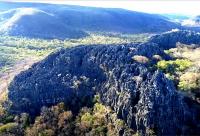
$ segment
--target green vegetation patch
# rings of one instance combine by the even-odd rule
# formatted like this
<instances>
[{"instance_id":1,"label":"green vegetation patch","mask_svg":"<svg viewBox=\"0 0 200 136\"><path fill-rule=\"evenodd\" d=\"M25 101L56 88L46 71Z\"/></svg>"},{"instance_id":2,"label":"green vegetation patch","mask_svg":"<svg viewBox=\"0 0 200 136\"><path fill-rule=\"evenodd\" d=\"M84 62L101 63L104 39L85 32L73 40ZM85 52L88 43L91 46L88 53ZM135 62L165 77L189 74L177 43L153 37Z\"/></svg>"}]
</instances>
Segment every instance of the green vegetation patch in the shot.
<instances>
[{"instance_id":1,"label":"green vegetation patch","mask_svg":"<svg viewBox=\"0 0 200 136\"><path fill-rule=\"evenodd\" d=\"M161 70L165 73L175 74L173 73L177 72L181 72L185 70L194 64L189 60L185 59L175 59L177 60L173 60L165 61L167 60L162 60L157 63L157 68Z\"/></svg>"},{"instance_id":2,"label":"green vegetation patch","mask_svg":"<svg viewBox=\"0 0 200 136\"><path fill-rule=\"evenodd\" d=\"M184 45L179 43L180 45L176 48L168 49L170 50L165 50L165 54L166 53L176 60L168 60L170 61L163 60L159 61L156 66L157 66L157 68L161 70L165 73L168 78L173 80L178 90L184 91L190 93L189 97L190 96L192 96L194 100L197 99L200 88L200 73L199 75L200 69L200 49L197 45L197 47ZM197 96L196 94L197 92Z\"/></svg>"},{"instance_id":3,"label":"green vegetation patch","mask_svg":"<svg viewBox=\"0 0 200 136\"><path fill-rule=\"evenodd\" d=\"M7 124L0 126L0 133L7 132L11 131L12 130L17 127L17 123L7 123Z\"/></svg>"},{"instance_id":4,"label":"green vegetation patch","mask_svg":"<svg viewBox=\"0 0 200 136\"><path fill-rule=\"evenodd\" d=\"M52 52L53 52L61 48L66 48L75 46L80 45L104 44L122 44L133 43L144 42L148 40L149 34L129 35L119 35L121 34L115 35L110 35L102 34L90 33L90 35L84 38L76 39L71 39L61 40L55 39L51 40L39 39L33 39L21 37L9 36L0 36L0 57L1 55L0 62L0 72L4 72L11 67L16 63L21 60L28 58L38 59L38 60L43 58Z\"/></svg>"}]
</instances>

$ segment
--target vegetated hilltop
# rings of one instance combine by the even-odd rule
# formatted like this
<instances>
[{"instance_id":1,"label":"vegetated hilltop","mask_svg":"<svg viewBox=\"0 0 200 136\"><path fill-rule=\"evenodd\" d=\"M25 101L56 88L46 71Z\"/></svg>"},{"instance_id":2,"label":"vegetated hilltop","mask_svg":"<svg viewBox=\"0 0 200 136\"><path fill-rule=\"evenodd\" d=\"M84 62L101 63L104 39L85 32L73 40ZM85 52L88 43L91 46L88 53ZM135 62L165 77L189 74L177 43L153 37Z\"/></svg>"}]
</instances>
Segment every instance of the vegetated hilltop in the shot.
<instances>
[{"instance_id":1,"label":"vegetated hilltop","mask_svg":"<svg viewBox=\"0 0 200 136\"><path fill-rule=\"evenodd\" d=\"M185 30L180 30L176 29L165 33L156 35L151 37L152 38L148 41L158 44L160 48L165 49L175 48L176 47L176 43L180 42L181 43L186 44L190 46L192 46L189 44L198 44L195 46L199 46L200 44L200 33L197 33L193 31Z\"/></svg>"},{"instance_id":2,"label":"vegetated hilltop","mask_svg":"<svg viewBox=\"0 0 200 136\"><path fill-rule=\"evenodd\" d=\"M148 130L153 130L156 134L161 135L189 134L198 133L198 125L196 125L197 114L195 109L190 109L184 99L176 90L171 81L167 79L164 75L153 67L160 58L167 59L168 57L156 44L148 43L143 44L111 45L80 46L59 51L50 55L45 59L35 64L28 70L16 76L12 83L10 84L8 98L12 102L11 111L17 113L28 112L33 116L38 114L42 106L50 106L60 102L64 102L68 109L72 111L75 115L84 106L90 107L93 105L92 101L97 93L99 96L100 102L107 106L110 106L120 119L124 120L128 127L142 134L149 134ZM127 132L123 131L120 135Z\"/></svg>"},{"instance_id":3,"label":"vegetated hilltop","mask_svg":"<svg viewBox=\"0 0 200 136\"><path fill-rule=\"evenodd\" d=\"M11 9L11 10L0 13L0 18L1 16L2 20L0 28L0 33L5 35L18 36L34 38L55 39L77 38L79 38L87 36L88 35L84 32L70 27L65 24L54 15L35 8L19 8L15 9Z\"/></svg>"},{"instance_id":4,"label":"vegetated hilltop","mask_svg":"<svg viewBox=\"0 0 200 136\"><path fill-rule=\"evenodd\" d=\"M84 30L91 31L111 32L118 33L151 33L162 32L173 29L174 28L181 28L178 24L171 22L159 15L151 14L126 10L122 9L102 8L95 8L85 7L73 6L75 7L69 6L65 6L67 7L60 8L60 10L54 11L62 18L63 18L66 23ZM70 14L65 14L65 13L69 13Z\"/></svg>"},{"instance_id":5,"label":"vegetated hilltop","mask_svg":"<svg viewBox=\"0 0 200 136\"><path fill-rule=\"evenodd\" d=\"M140 33L154 33L168 31L175 28L182 28L179 24L169 21L165 18L159 15L136 12L122 9L106 8L99 8L78 6L62 5L45 4L31 3L11 3L1 2L6 8L2 7L3 11L0 12L0 25L1 23L0 32L3 34L18 36L22 36L34 38L56 38L60 39L71 38L79 38L87 36L87 32L96 32L123 33L129 34Z\"/></svg>"}]
</instances>

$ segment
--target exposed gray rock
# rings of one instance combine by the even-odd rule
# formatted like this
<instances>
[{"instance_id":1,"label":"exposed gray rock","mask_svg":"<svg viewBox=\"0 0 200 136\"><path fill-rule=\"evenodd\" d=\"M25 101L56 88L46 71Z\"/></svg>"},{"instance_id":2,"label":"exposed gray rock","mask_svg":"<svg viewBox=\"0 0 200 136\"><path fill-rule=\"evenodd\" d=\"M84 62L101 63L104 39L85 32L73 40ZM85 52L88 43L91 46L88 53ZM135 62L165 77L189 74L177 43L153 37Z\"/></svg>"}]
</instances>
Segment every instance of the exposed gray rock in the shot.
<instances>
[{"instance_id":1,"label":"exposed gray rock","mask_svg":"<svg viewBox=\"0 0 200 136\"><path fill-rule=\"evenodd\" d=\"M50 55L45 59L33 66L28 70L16 76L10 85L9 90L9 99L13 103L11 110L19 113L23 112L27 112L33 115L37 114L42 106L48 106L53 105L63 100L71 111L76 112L83 106L91 106L93 97L96 93L100 94L100 98L103 104L110 106L117 113L118 117L124 120L130 128L138 131L143 134L148 134L148 131L152 129L159 135L165 135L188 134L191 125L187 125L189 120L190 124L194 123L195 116L191 114L181 95L177 93L172 82L167 79L161 72L147 68L153 63L153 61L146 64L138 63L131 58L135 55L142 55L148 57L150 60L156 54L162 56L163 58L167 58L163 51L155 44L149 43L133 45L107 45L81 46L59 51Z\"/></svg>"},{"instance_id":2,"label":"exposed gray rock","mask_svg":"<svg viewBox=\"0 0 200 136\"><path fill-rule=\"evenodd\" d=\"M160 48L166 49L175 48L176 48L176 43L180 42L181 43L189 45L192 44L196 44L200 46L200 33L197 33L193 31L185 30L179 30L175 31L167 32L165 33L153 36L150 40L150 42L152 42L158 44Z\"/></svg>"}]
</instances>

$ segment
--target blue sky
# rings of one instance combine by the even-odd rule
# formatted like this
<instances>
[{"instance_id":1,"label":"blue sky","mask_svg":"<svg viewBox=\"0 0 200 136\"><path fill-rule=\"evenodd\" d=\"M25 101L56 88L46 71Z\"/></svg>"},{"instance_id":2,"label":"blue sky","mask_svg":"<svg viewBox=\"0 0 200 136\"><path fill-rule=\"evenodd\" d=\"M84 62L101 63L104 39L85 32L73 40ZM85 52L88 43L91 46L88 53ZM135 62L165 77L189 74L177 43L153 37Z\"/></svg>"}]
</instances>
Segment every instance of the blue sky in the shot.
<instances>
[{"instance_id":1,"label":"blue sky","mask_svg":"<svg viewBox=\"0 0 200 136\"><path fill-rule=\"evenodd\" d=\"M80 5L84 6L101 7L118 8L122 8L130 10L146 12L151 13L173 13L189 15L199 15L200 13L200 1L186 0L142 0L118 0L111 0L113 1L107 0L100 0L102 1L94 0L88 0L90 1L84 0L75 0L71 1L61 0L32 0L32 2L36 2L50 3L61 4Z\"/></svg>"}]
</instances>

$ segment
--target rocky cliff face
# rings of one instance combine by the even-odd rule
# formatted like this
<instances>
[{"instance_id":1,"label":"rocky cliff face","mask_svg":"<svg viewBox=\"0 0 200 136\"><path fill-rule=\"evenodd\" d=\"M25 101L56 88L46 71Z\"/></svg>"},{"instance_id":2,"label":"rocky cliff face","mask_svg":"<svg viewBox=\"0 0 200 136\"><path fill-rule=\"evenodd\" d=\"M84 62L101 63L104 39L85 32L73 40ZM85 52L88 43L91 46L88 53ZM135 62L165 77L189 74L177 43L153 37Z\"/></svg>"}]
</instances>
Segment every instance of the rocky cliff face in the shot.
<instances>
[{"instance_id":1,"label":"rocky cliff face","mask_svg":"<svg viewBox=\"0 0 200 136\"><path fill-rule=\"evenodd\" d=\"M200 33L197 33L193 31L180 30L176 30L174 31L168 32L158 35L153 36L150 40L150 42L152 42L158 44L160 48L166 49L175 48L176 48L176 43L178 42L189 45L192 44L200 44Z\"/></svg>"},{"instance_id":2,"label":"rocky cliff face","mask_svg":"<svg viewBox=\"0 0 200 136\"><path fill-rule=\"evenodd\" d=\"M70 110L77 112L82 106L91 106L94 95L98 93L102 103L109 106L117 113L118 117L122 119L133 129L138 131L143 134L147 134L149 130L153 129L158 135L165 135L186 134L190 133L190 126L194 125L195 113L192 115L182 96L177 93L171 81L170 81L160 72L149 68L154 63L153 59L153 55L159 55L165 58L167 57L161 49L160 50L156 44L148 43L143 44L133 45L107 45L81 46L68 49L64 49L50 55L45 59L33 66L28 70L16 76L10 85L9 90L9 99L13 104L10 110L17 112L27 112L33 115L37 114L42 106L48 106L64 101ZM139 55L146 56L149 60L149 62L144 64L136 61L131 58L135 55Z\"/></svg>"}]
</instances>

